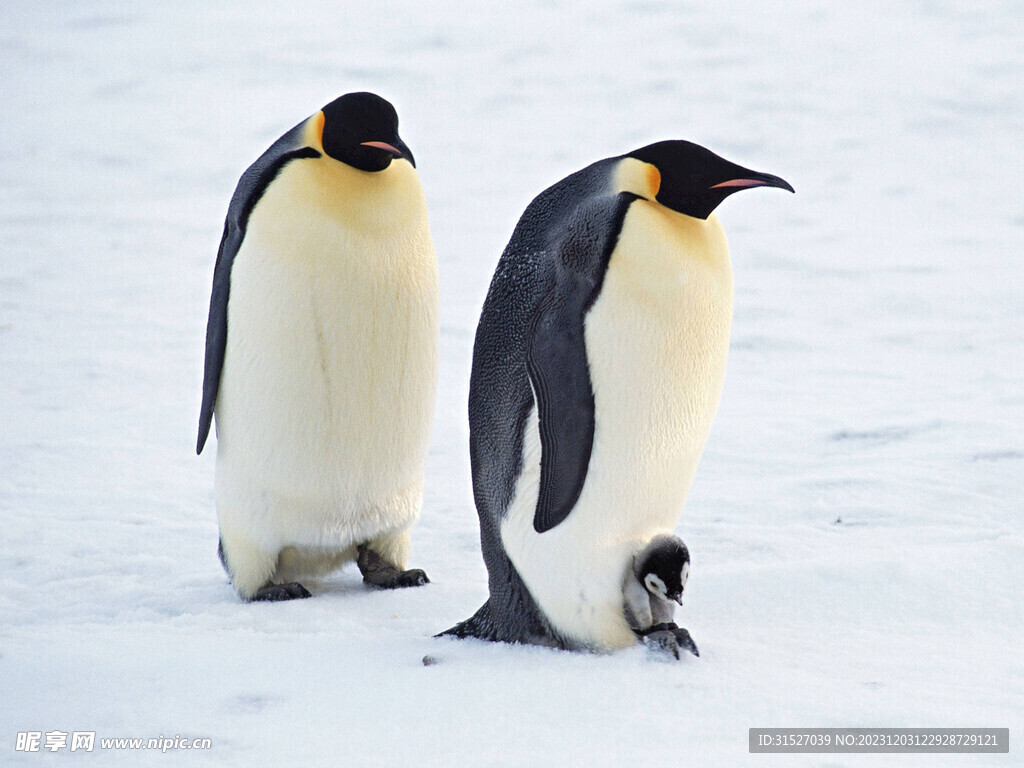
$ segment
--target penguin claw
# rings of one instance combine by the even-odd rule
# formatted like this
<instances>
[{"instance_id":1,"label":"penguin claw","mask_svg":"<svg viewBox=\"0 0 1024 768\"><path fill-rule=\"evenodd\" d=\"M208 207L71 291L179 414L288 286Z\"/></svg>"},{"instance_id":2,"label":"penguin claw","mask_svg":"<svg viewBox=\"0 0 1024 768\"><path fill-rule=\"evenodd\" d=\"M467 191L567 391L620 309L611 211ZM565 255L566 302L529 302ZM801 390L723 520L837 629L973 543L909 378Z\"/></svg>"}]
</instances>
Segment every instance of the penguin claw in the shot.
<instances>
[{"instance_id":1,"label":"penguin claw","mask_svg":"<svg viewBox=\"0 0 1024 768\"><path fill-rule=\"evenodd\" d=\"M661 630L644 635L642 639L643 644L650 650L656 653L673 657L677 660L680 659L677 640L671 631Z\"/></svg>"},{"instance_id":2,"label":"penguin claw","mask_svg":"<svg viewBox=\"0 0 1024 768\"><path fill-rule=\"evenodd\" d=\"M400 572L395 576L393 585L388 588L401 588L422 586L431 582L423 569L411 569Z\"/></svg>"},{"instance_id":3,"label":"penguin claw","mask_svg":"<svg viewBox=\"0 0 1024 768\"><path fill-rule=\"evenodd\" d=\"M397 571L392 574L376 574L372 577L364 576L364 583L379 589L396 589L422 586L431 582L424 571L420 569L412 569L405 571Z\"/></svg>"},{"instance_id":4,"label":"penguin claw","mask_svg":"<svg viewBox=\"0 0 1024 768\"><path fill-rule=\"evenodd\" d=\"M311 594L304 586L297 582L292 582L283 584L269 584L259 589L252 598L252 601L263 601L274 602L308 598L312 596Z\"/></svg>"},{"instance_id":5,"label":"penguin claw","mask_svg":"<svg viewBox=\"0 0 1024 768\"><path fill-rule=\"evenodd\" d=\"M422 569L399 570L366 545L359 545L358 550L357 565L361 572L365 583L378 588L391 589L421 586L431 582Z\"/></svg>"},{"instance_id":6,"label":"penguin claw","mask_svg":"<svg viewBox=\"0 0 1024 768\"><path fill-rule=\"evenodd\" d=\"M641 640L644 645L652 651L670 656L677 660L681 659L679 650L686 650L699 658L699 651L688 631L673 624L658 624L647 633L642 636Z\"/></svg>"},{"instance_id":7,"label":"penguin claw","mask_svg":"<svg viewBox=\"0 0 1024 768\"><path fill-rule=\"evenodd\" d=\"M688 631L684 628L677 628L672 632L675 634L678 646L681 649L687 650L696 657L700 657L699 650Z\"/></svg>"}]
</instances>

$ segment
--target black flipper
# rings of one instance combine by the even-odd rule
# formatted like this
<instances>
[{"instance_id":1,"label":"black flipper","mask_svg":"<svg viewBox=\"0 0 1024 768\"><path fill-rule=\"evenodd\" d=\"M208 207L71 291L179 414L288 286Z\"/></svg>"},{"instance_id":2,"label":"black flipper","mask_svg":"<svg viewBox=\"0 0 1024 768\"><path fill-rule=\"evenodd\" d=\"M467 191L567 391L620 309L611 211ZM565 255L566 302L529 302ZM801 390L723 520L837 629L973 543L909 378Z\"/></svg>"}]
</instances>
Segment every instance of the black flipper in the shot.
<instances>
[{"instance_id":1,"label":"black flipper","mask_svg":"<svg viewBox=\"0 0 1024 768\"><path fill-rule=\"evenodd\" d=\"M566 221L564 235L558 245L554 288L543 301L535 317L526 358L527 371L537 405L542 452L539 496L534 518L534 527L538 534L550 530L565 520L578 500L586 478L592 448L595 425L594 400L584 335L584 317L599 294L608 263L617 241L628 207L638 197L628 193L597 197L579 207Z\"/></svg>"},{"instance_id":2,"label":"black flipper","mask_svg":"<svg viewBox=\"0 0 1024 768\"><path fill-rule=\"evenodd\" d=\"M227 320L231 270L234 259L243 241L249 216L268 186L287 163L295 159L320 157L321 153L314 148L301 145L306 120L287 132L244 172L232 196L216 261L207 327L203 392L196 452L201 453L208 437L213 417L224 359L227 336Z\"/></svg>"}]
</instances>

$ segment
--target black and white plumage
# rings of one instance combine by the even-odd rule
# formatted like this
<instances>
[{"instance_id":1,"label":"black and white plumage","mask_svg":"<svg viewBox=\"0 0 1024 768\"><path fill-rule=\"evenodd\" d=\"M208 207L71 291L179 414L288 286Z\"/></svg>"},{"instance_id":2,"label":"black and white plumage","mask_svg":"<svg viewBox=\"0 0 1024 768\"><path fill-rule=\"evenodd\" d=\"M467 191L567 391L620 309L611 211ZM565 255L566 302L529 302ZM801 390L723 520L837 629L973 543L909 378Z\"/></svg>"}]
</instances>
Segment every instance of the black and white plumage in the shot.
<instances>
[{"instance_id":1,"label":"black and white plumage","mask_svg":"<svg viewBox=\"0 0 1024 768\"><path fill-rule=\"evenodd\" d=\"M355 559L369 584L390 587L425 583L423 571L403 571L410 546L410 530L422 503L425 458L436 389L439 328L437 263L429 233L425 200L410 151L398 134L398 118L391 104L372 93L353 93L340 97L283 135L242 175L231 201L215 269L207 331L206 360L197 449L201 453L215 416L218 436L216 491L221 559L242 599L280 600L309 595L294 579L322 573Z\"/></svg>"},{"instance_id":2,"label":"black and white plumage","mask_svg":"<svg viewBox=\"0 0 1024 768\"><path fill-rule=\"evenodd\" d=\"M688 631L675 624L675 606L681 605L690 570L690 556L686 545L676 536L659 535L634 556L623 585L625 615L631 629L647 645L669 653L678 659L680 648L699 656L699 652Z\"/></svg>"},{"instance_id":3,"label":"black and white plumage","mask_svg":"<svg viewBox=\"0 0 1024 768\"><path fill-rule=\"evenodd\" d=\"M491 594L478 613L444 634L572 648L614 649L637 641L623 611L623 582L634 554L657 534L671 535L690 487L721 394L732 309L732 279L727 244L713 209L731 193L753 186L791 187L780 178L739 167L690 142L668 140L595 163L543 191L525 210L496 268L477 330L470 387L470 441L474 491Z\"/></svg>"},{"instance_id":4,"label":"black and white plumage","mask_svg":"<svg viewBox=\"0 0 1024 768\"><path fill-rule=\"evenodd\" d=\"M688 549L678 537L661 535L656 537L634 557L625 580L623 590L627 620L635 632L645 632L655 625L673 623L675 604L681 605L683 593L689 576L690 558Z\"/></svg>"}]
</instances>

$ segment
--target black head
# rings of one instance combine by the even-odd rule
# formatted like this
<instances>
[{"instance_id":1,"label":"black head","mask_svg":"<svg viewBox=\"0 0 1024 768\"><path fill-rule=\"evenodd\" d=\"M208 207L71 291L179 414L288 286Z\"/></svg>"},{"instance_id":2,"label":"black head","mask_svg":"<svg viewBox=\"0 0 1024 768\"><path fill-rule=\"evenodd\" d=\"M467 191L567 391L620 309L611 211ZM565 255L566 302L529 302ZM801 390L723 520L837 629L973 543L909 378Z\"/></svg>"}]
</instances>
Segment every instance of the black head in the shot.
<instances>
[{"instance_id":1,"label":"black head","mask_svg":"<svg viewBox=\"0 0 1024 768\"><path fill-rule=\"evenodd\" d=\"M398 116L393 106L387 101L372 93L360 92L343 95L321 109L325 115L322 143L325 153L331 157L360 170L374 172L388 168L394 158L405 158L415 167L414 156L398 135Z\"/></svg>"},{"instance_id":2,"label":"black head","mask_svg":"<svg viewBox=\"0 0 1024 768\"><path fill-rule=\"evenodd\" d=\"M681 603L683 593L688 578L690 558L686 545L676 536L659 536L654 539L637 555L635 571L636 576L648 591L664 599L671 600Z\"/></svg>"},{"instance_id":3,"label":"black head","mask_svg":"<svg viewBox=\"0 0 1024 768\"><path fill-rule=\"evenodd\" d=\"M762 186L776 187L794 192L791 185L780 177L749 170L726 160L698 145L680 139L655 143L629 153L626 157L632 157L655 166L661 174L660 188L656 197L658 202L676 211L697 218L706 219L724 199L733 193L748 188Z\"/></svg>"}]
</instances>

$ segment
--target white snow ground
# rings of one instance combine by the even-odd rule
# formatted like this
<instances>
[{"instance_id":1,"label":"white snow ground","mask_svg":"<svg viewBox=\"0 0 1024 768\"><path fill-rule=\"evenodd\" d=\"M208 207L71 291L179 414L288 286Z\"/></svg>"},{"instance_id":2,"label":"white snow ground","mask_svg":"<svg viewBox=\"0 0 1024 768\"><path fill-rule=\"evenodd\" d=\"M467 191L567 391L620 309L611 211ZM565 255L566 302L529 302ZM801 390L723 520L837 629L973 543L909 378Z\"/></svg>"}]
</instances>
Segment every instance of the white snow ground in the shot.
<instances>
[{"instance_id":1,"label":"white snow ground","mask_svg":"<svg viewBox=\"0 0 1024 768\"><path fill-rule=\"evenodd\" d=\"M1024 156L1024 12L1018 2L823 3L529 2L494 10L483 3L234 3L3 3L0 17L0 764L452 766L1021 765L1024 712L1024 534L1024 294L1021 290ZM680 615L704 653L676 664L656 663L639 648L608 657L430 638L472 612L487 596L469 480L465 406L473 329L492 269L519 213L540 189L589 162L663 138L689 138L747 166L785 176L798 192L746 191L719 209L733 248L737 309L726 394L679 531L695 557L689 598ZM415 561L435 582L423 590L369 593L353 568L312 588L316 599L281 605L240 605L217 564L212 451L194 456L208 290L223 216L238 175L275 137L340 93L373 89L395 102L426 187L443 283L443 365L424 514L415 534ZM970 756L747 755L747 728L758 726L1010 726L1011 754ZM15 753L18 731L95 731L98 736L210 736L209 752Z\"/></svg>"}]
</instances>

